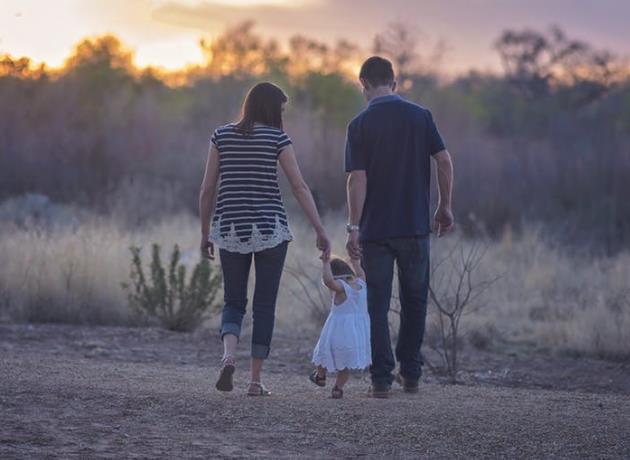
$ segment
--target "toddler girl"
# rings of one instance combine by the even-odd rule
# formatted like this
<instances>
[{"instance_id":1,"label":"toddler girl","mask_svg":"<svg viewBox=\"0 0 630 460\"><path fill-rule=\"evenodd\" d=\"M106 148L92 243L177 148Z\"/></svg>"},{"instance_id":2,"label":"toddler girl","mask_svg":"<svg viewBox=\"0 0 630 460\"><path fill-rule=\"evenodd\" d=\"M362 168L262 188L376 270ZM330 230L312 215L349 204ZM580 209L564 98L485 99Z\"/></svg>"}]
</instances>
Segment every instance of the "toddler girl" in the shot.
<instances>
[{"instance_id":1,"label":"toddler girl","mask_svg":"<svg viewBox=\"0 0 630 460\"><path fill-rule=\"evenodd\" d=\"M367 308L367 288L365 280L365 274L360 265L360 260L351 259L350 265L340 258L322 256L323 270L323 284L332 291L332 304L330 312L321 332L320 337L313 353L312 361L317 367L309 377L312 382L321 387L325 386L327 372L337 372L335 384L332 390L332 398L338 399L343 397L343 388L349 377L351 369L364 369L371 364L370 326Z\"/></svg>"}]
</instances>

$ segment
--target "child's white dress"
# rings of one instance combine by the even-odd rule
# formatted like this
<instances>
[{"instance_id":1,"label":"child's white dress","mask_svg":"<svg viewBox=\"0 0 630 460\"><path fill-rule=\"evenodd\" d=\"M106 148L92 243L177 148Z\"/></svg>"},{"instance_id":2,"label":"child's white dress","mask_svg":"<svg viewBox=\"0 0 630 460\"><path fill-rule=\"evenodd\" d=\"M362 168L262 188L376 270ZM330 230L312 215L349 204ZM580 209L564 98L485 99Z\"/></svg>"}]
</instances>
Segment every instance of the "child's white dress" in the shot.
<instances>
[{"instance_id":1,"label":"child's white dress","mask_svg":"<svg viewBox=\"0 0 630 460\"><path fill-rule=\"evenodd\" d=\"M314 364L325 368L329 371L337 371L345 369L363 369L371 364L370 323L367 307L367 285L361 278L356 278L359 289L355 289L343 280L337 280L343 285L347 299L342 303L336 306L333 300L330 312L321 332L320 337L314 350L312 360Z\"/></svg>"}]
</instances>

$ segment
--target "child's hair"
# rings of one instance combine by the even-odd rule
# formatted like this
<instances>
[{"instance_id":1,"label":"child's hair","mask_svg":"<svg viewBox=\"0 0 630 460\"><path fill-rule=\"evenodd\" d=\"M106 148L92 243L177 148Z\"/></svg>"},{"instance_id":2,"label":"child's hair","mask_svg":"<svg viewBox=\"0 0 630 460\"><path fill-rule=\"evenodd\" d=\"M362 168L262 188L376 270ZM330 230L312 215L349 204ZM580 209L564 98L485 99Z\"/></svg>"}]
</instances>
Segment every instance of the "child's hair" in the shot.
<instances>
[{"instance_id":1,"label":"child's hair","mask_svg":"<svg viewBox=\"0 0 630 460\"><path fill-rule=\"evenodd\" d=\"M341 258L337 256L332 256L330 262L331 270L334 277L357 276L352 268L346 261Z\"/></svg>"}]
</instances>

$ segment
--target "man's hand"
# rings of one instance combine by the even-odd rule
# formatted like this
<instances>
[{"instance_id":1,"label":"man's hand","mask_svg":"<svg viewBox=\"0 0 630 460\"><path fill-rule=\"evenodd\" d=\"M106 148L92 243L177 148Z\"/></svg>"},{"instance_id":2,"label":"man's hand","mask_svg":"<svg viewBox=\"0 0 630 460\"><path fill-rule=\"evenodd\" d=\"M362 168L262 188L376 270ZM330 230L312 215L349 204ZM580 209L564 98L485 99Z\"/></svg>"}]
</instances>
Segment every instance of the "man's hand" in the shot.
<instances>
[{"instance_id":1,"label":"man's hand","mask_svg":"<svg viewBox=\"0 0 630 460\"><path fill-rule=\"evenodd\" d=\"M439 238L451 231L454 227L454 219L452 211L449 207L438 206L434 216L434 230Z\"/></svg>"},{"instance_id":2,"label":"man's hand","mask_svg":"<svg viewBox=\"0 0 630 460\"><path fill-rule=\"evenodd\" d=\"M359 232L355 230L348 234L346 247L348 254L351 259L360 259L362 251L360 246L359 237Z\"/></svg>"},{"instance_id":3,"label":"man's hand","mask_svg":"<svg viewBox=\"0 0 630 460\"><path fill-rule=\"evenodd\" d=\"M454 219L451 207L452 200L453 166L450 154L447 150L443 150L432 156L436 162L437 170L438 192L438 207L434 216L433 228L439 238L452 230L454 226Z\"/></svg>"},{"instance_id":4,"label":"man's hand","mask_svg":"<svg viewBox=\"0 0 630 460\"><path fill-rule=\"evenodd\" d=\"M202 237L202 240L200 245L200 249L201 257L206 259L213 260L215 259L214 245L212 242L208 241L208 237Z\"/></svg>"}]
</instances>

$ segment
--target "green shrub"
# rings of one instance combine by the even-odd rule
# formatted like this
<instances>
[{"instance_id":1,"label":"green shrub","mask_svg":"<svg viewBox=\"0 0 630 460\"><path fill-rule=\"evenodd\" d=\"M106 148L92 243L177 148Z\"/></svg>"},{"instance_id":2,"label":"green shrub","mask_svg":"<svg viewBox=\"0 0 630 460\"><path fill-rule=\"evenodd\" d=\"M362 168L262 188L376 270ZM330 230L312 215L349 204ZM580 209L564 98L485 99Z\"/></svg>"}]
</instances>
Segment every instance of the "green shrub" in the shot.
<instances>
[{"instance_id":1,"label":"green shrub","mask_svg":"<svg viewBox=\"0 0 630 460\"><path fill-rule=\"evenodd\" d=\"M186 267L180 263L180 248L175 244L167 270L163 267L160 255L160 245L152 244L152 260L150 266L150 280L145 275L141 258L141 248L134 246L130 248L132 255L130 278L130 283L122 283L123 290L127 291L130 307L137 313L143 317L158 319L162 326L172 331L192 331L204 321L208 315L217 311L220 305L214 302L221 287L222 279L220 272L216 272L208 260L203 259L194 267L190 280L186 283Z\"/></svg>"}]
</instances>

